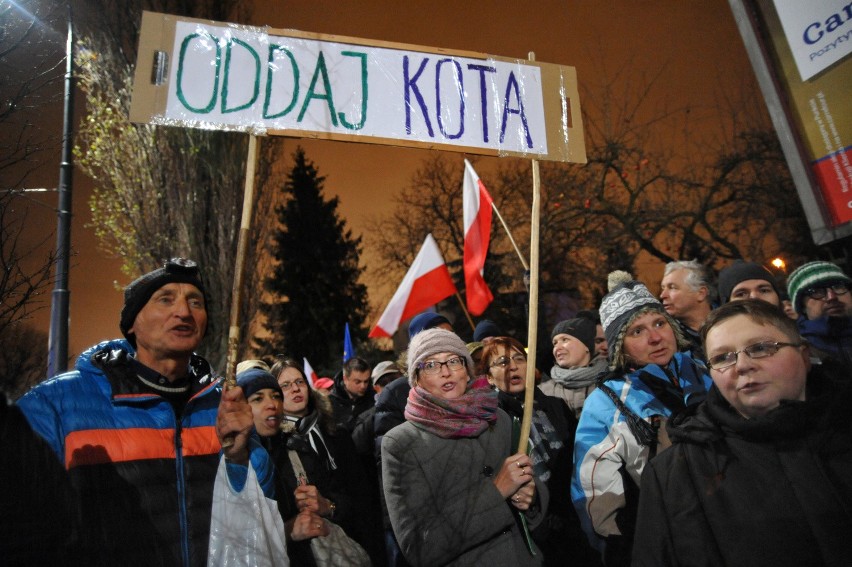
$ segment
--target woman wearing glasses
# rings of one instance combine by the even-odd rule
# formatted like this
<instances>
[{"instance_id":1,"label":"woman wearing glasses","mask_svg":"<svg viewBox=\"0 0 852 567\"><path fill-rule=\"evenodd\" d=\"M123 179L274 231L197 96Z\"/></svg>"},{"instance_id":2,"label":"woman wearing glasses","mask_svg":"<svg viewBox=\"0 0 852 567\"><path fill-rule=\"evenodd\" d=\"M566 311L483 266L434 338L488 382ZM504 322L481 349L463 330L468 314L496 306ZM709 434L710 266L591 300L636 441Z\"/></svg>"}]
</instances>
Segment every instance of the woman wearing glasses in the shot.
<instances>
[{"instance_id":1,"label":"woman wearing glasses","mask_svg":"<svg viewBox=\"0 0 852 567\"><path fill-rule=\"evenodd\" d=\"M577 421L573 413L562 400L547 395L535 387L530 437L531 458L535 476L547 485L550 497L545 521L531 534L543 553L544 565L564 565L569 556L573 564L594 565L597 560L596 554L590 549L580 528L578 519L571 502L568 480L572 471L573 442ZM509 415L518 431L523 415L523 405L526 388L527 359L523 345L512 337L497 337L484 346L478 374L487 376L488 380L498 391L498 406Z\"/></svg>"},{"instance_id":2,"label":"woman wearing glasses","mask_svg":"<svg viewBox=\"0 0 852 567\"><path fill-rule=\"evenodd\" d=\"M543 520L546 504L546 489L538 484L530 457L516 452L512 442L512 424L508 416L498 408L497 395L484 379L474 379L472 360L464 342L451 331L436 328L420 332L411 339L408 352L408 376L412 387L405 410L406 422L385 434L382 444L382 471L385 496L392 526L406 560L414 566L459 565L479 565L510 566L540 564L541 553L531 554L518 517L523 514L532 530Z\"/></svg>"},{"instance_id":3,"label":"woman wearing glasses","mask_svg":"<svg viewBox=\"0 0 852 567\"><path fill-rule=\"evenodd\" d=\"M268 373L258 368L239 374L238 381L243 388L254 415L255 427L276 466L275 485L279 509L288 531L288 554L293 565L314 565L309 539L329 535L324 519L328 519L339 525L354 540L362 540L356 524L361 507L357 499L363 477L350 436L344 432L337 434L329 400L311 389L300 367L292 359L279 358ZM304 468L304 475L297 469Z\"/></svg>"},{"instance_id":4,"label":"woman wearing glasses","mask_svg":"<svg viewBox=\"0 0 852 567\"><path fill-rule=\"evenodd\" d=\"M633 565L740 565L761 566L848 565L852 550L852 424L848 412L850 389L848 375L833 381L823 364L811 367L808 350L792 321L774 307L756 299L730 303L711 313L701 331L714 385L705 402L694 411L681 414L669 423L674 446L651 462L643 474Z\"/></svg>"},{"instance_id":5,"label":"woman wearing glasses","mask_svg":"<svg viewBox=\"0 0 852 567\"><path fill-rule=\"evenodd\" d=\"M575 435L574 464L571 492L575 507L593 546L603 551L604 565L630 565L640 478L645 464L669 443L665 435L665 421L673 414L702 401L712 383L704 365L691 357L688 343L680 333L678 325L644 285L625 272L613 272L609 278L609 293L603 298L600 313L608 344L611 370L586 400Z\"/></svg>"}]
</instances>

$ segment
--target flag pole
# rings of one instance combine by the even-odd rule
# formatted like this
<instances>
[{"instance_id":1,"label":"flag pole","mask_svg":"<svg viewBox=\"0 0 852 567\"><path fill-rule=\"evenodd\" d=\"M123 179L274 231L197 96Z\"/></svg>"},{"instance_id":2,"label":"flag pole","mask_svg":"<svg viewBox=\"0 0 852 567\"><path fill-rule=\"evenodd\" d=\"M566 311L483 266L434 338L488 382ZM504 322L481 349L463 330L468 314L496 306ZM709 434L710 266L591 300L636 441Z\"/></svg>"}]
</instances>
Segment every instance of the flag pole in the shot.
<instances>
[{"instance_id":1,"label":"flag pole","mask_svg":"<svg viewBox=\"0 0 852 567\"><path fill-rule=\"evenodd\" d=\"M529 266L514 238L507 224L492 199L491 205L502 225L521 262L525 271L529 271Z\"/></svg>"},{"instance_id":2,"label":"flag pole","mask_svg":"<svg viewBox=\"0 0 852 567\"><path fill-rule=\"evenodd\" d=\"M464 313L471 327L472 331L475 331L475 325L470 314L467 309L463 300L458 291L456 291L455 294Z\"/></svg>"},{"instance_id":3,"label":"flag pole","mask_svg":"<svg viewBox=\"0 0 852 567\"><path fill-rule=\"evenodd\" d=\"M524 401L524 409L519 440L518 452L526 454L529 440L535 383L535 375L538 311L539 273L540 194L540 176L538 160L532 158L531 163L533 185L530 245L530 271L529 304L527 371ZM535 52L529 52L529 61L535 61Z\"/></svg>"},{"instance_id":4,"label":"flag pole","mask_svg":"<svg viewBox=\"0 0 852 567\"><path fill-rule=\"evenodd\" d=\"M240 336L239 317L245 262L249 240L249 235L253 210L257 153L257 138L254 134L250 135L246 165L245 184L241 221L236 255L229 328L228 349L225 377L225 388L236 387L236 369ZM222 447L228 447L234 444L233 438L227 437L222 440Z\"/></svg>"}]
</instances>

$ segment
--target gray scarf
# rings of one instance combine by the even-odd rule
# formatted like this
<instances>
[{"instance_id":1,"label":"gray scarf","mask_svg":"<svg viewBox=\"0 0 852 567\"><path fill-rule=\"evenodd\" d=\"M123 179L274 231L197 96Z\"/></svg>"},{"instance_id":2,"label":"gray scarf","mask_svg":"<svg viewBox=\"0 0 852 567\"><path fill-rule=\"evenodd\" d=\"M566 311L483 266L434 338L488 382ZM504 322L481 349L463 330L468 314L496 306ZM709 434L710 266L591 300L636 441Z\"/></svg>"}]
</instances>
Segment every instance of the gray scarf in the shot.
<instances>
[{"instance_id":1,"label":"gray scarf","mask_svg":"<svg viewBox=\"0 0 852 567\"><path fill-rule=\"evenodd\" d=\"M598 376L607 371L607 360L599 356L593 360L589 366L566 369L562 368L557 365L552 366L551 377L555 382L568 389L582 389L594 385Z\"/></svg>"}]
</instances>

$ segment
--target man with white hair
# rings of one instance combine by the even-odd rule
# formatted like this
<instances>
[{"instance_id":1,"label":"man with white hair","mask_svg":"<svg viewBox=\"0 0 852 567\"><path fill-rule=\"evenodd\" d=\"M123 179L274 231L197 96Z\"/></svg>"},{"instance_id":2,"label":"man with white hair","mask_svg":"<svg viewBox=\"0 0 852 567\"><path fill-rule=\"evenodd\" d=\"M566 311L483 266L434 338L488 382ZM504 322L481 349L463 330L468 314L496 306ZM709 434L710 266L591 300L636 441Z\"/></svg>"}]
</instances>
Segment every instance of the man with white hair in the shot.
<instances>
[{"instance_id":1,"label":"man with white hair","mask_svg":"<svg viewBox=\"0 0 852 567\"><path fill-rule=\"evenodd\" d=\"M676 319L692 345L692 352L701 354L701 345L699 337L699 331L705 320L712 310L716 295L716 287L713 283L713 275L710 269L696 260L671 262L666 265L662 281L660 299L666 312Z\"/></svg>"}]
</instances>

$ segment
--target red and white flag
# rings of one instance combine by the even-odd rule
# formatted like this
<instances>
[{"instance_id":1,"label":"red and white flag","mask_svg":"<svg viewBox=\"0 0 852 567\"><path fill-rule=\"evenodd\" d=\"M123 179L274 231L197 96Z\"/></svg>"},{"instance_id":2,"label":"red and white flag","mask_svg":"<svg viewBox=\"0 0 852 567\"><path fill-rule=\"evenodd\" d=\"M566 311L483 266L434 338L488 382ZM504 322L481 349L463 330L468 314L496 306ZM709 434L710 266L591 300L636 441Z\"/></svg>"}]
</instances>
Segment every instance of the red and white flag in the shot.
<instances>
[{"instance_id":1,"label":"red and white flag","mask_svg":"<svg viewBox=\"0 0 852 567\"><path fill-rule=\"evenodd\" d=\"M306 357L303 357L303 370L308 380L311 387L313 388L318 376L308 361Z\"/></svg>"},{"instance_id":2,"label":"red and white flag","mask_svg":"<svg viewBox=\"0 0 852 567\"><path fill-rule=\"evenodd\" d=\"M377 324L370 332L368 336L372 338L381 337L391 337L399 327L400 322L452 295L457 291L434 237L428 234L421 248L399 287L381 316Z\"/></svg>"},{"instance_id":3,"label":"red and white flag","mask_svg":"<svg viewBox=\"0 0 852 567\"><path fill-rule=\"evenodd\" d=\"M492 217L492 199L484 185L468 160L465 159L465 169L463 181L464 252L463 260L468 311L473 315L481 315L494 298L483 277L484 266L489 246Z\"/></svg>"}]
</instances>

